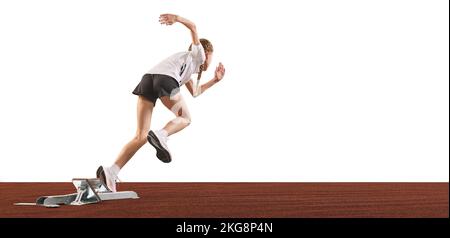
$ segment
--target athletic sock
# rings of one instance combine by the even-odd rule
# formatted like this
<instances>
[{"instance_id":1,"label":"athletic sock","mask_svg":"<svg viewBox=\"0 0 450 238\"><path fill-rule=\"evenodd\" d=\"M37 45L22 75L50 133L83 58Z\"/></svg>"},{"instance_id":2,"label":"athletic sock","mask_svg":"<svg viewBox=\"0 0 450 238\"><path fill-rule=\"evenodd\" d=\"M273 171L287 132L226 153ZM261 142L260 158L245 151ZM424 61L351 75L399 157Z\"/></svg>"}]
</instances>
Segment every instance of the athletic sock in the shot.
<instances>
[{"instance_id":1,"label":"athletic sock","mask_svg":"<svg viewBox=\"0 0 450 238\"><path fill-rule=\"evenodd\" d=\"M110 168L111 172L117 176L118 175L120 171L120 167L116 164L114 163Z\"/></svg>"},{"instance_id":2,"label":"athletic sock","mask_svg":"<svg viewBox=\"0 0 450 238\"><path fill-rule=\"evenodd\" d=\"M158 131L159 134L166 138L168 137L168 132L164 129L162 129Z\"/></svg>"}]
</instances>

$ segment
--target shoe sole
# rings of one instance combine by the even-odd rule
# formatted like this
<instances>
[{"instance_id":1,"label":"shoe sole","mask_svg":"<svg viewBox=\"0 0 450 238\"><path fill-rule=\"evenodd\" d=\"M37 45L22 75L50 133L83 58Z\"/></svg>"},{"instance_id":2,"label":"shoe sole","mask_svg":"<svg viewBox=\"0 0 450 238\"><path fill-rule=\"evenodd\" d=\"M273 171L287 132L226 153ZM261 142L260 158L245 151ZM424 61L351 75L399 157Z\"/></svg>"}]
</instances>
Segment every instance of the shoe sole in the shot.
<instances>
[{"instance_id":1,"label":"shoe sole","mask_svg":"<svg viewBox=\"0 0 450 238\"><path fill-rule=\"evenodd\" d=\"M100 180L105 186L109 191L113 191L107 186L105 173L103 167L104 166L99 166L99 167L96 172L96 175L99 180L100 178Z\"/></svg>"},{"instance_id":2,"label":"shoe sole","mask_svg":"<svg viewBox=\"0 0 450 238\"><path fill-rule=\"evenodd\" d=\"M159 140L155 134L154 135L153 131L150 131L147 137L148 142L155 148L157 152L156 155L159 160L165 163L170 163L171 161L171 157L169 152L165 149L162 146Z\"/></svg>"}]
</instances>

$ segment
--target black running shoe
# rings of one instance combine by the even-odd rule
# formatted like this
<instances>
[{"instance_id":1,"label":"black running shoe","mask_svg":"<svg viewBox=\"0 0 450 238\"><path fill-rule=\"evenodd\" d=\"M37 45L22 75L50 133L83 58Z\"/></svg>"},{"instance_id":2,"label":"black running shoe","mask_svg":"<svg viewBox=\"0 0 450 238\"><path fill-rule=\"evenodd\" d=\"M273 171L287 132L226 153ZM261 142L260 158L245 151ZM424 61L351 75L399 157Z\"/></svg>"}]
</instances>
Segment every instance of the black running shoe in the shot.
<instances>
[{"instance_id":1,"label":"black running shoe","mask_svg":"<svg viewBox=\"0 0 450 238\"><path fill-rule=\"evenodd\" d=\"M167 138L161 135L158 135L158 133L154 133L153 131L149 131L147 138L148 142L155 148L157 152L156 155L158 159L165 163L167 163L171 162L171 156L166 144Z\"/></svg>"}]
</instances>

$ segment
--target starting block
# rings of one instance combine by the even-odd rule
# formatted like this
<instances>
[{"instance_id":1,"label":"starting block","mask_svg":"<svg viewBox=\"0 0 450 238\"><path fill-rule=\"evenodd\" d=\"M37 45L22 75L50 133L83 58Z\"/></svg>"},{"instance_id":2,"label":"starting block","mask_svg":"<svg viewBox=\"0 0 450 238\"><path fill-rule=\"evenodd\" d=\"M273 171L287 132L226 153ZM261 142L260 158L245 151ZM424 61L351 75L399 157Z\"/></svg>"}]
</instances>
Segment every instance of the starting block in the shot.
<instances>
[{"instance_id":1,"label":"starting block","mask_svg":"<svg viewBox=\"0 0 450 238\"><path fill-rule=\"evenodd\" d=\"M16 203L13 205L27 205L42 206L52 208L60 207L60 205L83 205L87 204L98 203L102 201L112 200L127 199L137 199L139 198L136 192L132 191L126 191L114 192L110 191L104 183L100 179L96 178L89 179L83 178L74 178L72 182L78 192L64 195L46 196L42 196L36 199L36 203Z\"/></svg>"}]
</instances>

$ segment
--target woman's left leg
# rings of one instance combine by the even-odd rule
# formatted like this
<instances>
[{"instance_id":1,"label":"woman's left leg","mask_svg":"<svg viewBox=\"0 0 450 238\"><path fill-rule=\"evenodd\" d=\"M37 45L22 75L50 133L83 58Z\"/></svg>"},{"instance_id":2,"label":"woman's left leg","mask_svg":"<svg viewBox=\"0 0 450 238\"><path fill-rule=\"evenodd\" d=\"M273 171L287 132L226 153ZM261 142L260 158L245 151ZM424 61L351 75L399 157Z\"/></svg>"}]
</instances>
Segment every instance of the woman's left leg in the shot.
<instances>
[{"instance_id":1,"label":"woman's left leg","mask_svg":"<svg viewBox=\"0 0 450 238\"><path fill-rule=\"evenodd\" d=\"M147 134L149 130L151 121L152 114L154 106L153 102L146 99L142 96L139 96L137 106L137 125L136 132L134 136L122 149L118 155L116 160L112 166L108 167L100 166L97 171L97 177L101 179L107 186L111 191L116 191L116 182L117 176L120 170L134 155L147 141Z\"/></svg>"},{"instance_id":2,"label":"woman's left leg","mask_svg":"<svg viewBox=\"0 0 450 238\"><path fill-rule=\"evenodd\" d=\"M136 132L134 136L122 149L116 159L115 164L120 168L122 168L147 141L147 134L150 129L152 114L154 106L153 102L150 101L139 95L137 106L137 125Z\"/></svg>"}]
</instances>

